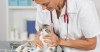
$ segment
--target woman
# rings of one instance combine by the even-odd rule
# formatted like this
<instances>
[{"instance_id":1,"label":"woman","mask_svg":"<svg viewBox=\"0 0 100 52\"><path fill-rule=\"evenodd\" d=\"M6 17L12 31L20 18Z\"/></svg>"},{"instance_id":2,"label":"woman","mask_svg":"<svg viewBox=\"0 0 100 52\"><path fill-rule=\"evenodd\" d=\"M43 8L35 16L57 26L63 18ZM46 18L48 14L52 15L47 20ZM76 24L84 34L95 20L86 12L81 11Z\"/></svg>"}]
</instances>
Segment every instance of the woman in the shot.
<instances>
[{"instance_id":1,"label":"woman","mask_svg":"<svg viewBox=\"0 0 100 52\"><path fill-rule=\"evenodd\" d=\"M40 24L45 23L50 24L52 23L54 27L54 32L56 33L49 33L52 34L52 35L45 36L44 39L50 39L51 41L52 42L45 40L46 43L48 43L48 46L61 46L64 52L89 52L90 50L94 50L96 48L97 38L97 37L100 33L99 23L99 19L97 14L96 9L93 2L90 0L35 0L37 4L40 4L38 5L42 7L39 8L43 7L42 8L42 10L40 8L39 10L38 8L38 13L36 21L37 21L37 23L36 28L38 32L38 30L38 23L42 23ZM40 34L39 31L36 36L34 41L34 45L39 47L42 48L43 46L43 45L39 39ZM51 14L49 16L51 17L43 17L44 15L48 15L46 14ZM48 11L46 12L44 12L41 10L47 11L46 10ZM44 14L42 13L46 13Z\"/></svg>"}]
</instances>

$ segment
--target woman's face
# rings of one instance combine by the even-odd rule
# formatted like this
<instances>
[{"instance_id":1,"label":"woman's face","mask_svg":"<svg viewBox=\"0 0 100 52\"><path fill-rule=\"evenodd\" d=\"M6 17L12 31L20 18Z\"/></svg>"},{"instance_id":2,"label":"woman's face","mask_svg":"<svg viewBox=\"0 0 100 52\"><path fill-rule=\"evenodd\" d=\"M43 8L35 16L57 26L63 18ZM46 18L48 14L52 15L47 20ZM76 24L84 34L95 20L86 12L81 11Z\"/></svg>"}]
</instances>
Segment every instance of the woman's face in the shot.
<instances>
[{"instance_id":1,"label":"woman's face","mask_svg":"<svg viewBox=\"0 0 100 52\"><path fill-rule=\"evenodd\" d=\"M42 9L49 9L47 10L52 11L54 8L55 10L56 5L57 6L56 2L53 1L55 0L35 0L36 2L37 3L41 5L42 7Z\"/></svg>"}]
</instances>

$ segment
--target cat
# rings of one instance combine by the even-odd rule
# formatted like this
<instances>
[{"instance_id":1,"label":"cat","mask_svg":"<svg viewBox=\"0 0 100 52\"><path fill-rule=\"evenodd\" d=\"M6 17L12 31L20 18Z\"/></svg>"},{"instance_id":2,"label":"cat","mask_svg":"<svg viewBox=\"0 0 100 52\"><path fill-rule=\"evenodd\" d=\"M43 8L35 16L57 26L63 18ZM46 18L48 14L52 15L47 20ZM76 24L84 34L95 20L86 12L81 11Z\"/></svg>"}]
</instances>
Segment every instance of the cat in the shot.
<instances>
[{"instance_id":1,"label":"cat","mask_svg":"<svg viewBox=\"0 0 100 52\"><path fill-rule=\"evenodd\" d=\"M48 33L52 33L53 31L52 25L42 24L40 26L39 24L39 29L40 35L39 39L41 40L43 44L43 48L42 49L38 47L32 49L35 49L31 51L30 52L34 51L32 52L55 52L55 48L57 47L48 47L46 43L44 41L43 37L46 35L48 35ZM35 42L28 42L20 46L15 50L18 52L28 52L30 48L30 47L34 47L32 44Z\"/></svg>"},{"instance_id":2,"label":"cat","mask_svg":"<svg viewBox=\"0 0 100 52\"><path fill-rule=\"evenodd\" d=\"M21 45L14 50L17 52L33 52L34 50L33 42L28 42L26 43L22 45Z\"/></svg>"},{"instance_id":3,"label":"cat","mask_svg":"<svg viewBox=\"0 0 100 52\"><path fill-rule=\"evenodd\" d=\"M39 26L40 37L40 41L41 40L43 44L43 48L42 49L38 47L35 49L35 52L55 52L55 47L49 47L46 45L48 44L43 41L46 40L42 38L46 35L48 35L48 33L52 33L53 31L52 25L43 24Z\"/></svg>"}]
</instances>

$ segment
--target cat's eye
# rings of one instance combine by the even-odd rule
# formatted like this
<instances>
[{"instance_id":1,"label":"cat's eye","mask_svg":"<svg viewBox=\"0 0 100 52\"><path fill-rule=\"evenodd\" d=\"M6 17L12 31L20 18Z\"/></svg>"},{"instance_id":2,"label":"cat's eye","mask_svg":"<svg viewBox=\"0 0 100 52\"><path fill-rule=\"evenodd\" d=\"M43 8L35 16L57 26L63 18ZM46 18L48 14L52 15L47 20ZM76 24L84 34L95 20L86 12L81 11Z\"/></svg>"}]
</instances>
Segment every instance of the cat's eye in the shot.
<instances>
[{"instance_id":1,"label":"cat's eye","mask_svg":"<svg viewBox=\"0 0 100 52\"><path fill-rule=\"evenodd\" d=\"M39 31L42 31L42 29L39 29Z\"/></svg>"}]
</instances>

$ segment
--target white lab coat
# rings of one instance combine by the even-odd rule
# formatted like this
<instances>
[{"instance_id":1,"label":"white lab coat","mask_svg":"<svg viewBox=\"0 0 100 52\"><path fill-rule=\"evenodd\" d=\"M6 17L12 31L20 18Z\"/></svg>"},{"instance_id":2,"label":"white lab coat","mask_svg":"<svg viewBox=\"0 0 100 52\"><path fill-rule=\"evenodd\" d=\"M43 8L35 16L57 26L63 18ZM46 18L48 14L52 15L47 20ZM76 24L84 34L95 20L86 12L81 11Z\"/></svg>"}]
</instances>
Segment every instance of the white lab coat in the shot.
<instances>
[{"instance_id":1,"label":"white lab coat","mask_svg":"<svg viewBox=\"0 0 100 52\"><path fill-rule=\"evenodd\" d=\"M75 40L76 40L84 38L91 38L97 36L99 37L100 31L100 24L98 16L96 10L95 6L92 0L68 0L68 11L69 19L69 23L70 24L66 25L68 24L64 22L64 16L66 7L64 6L63 8L60 16L58 20L57 18L56 11L54 10L52 11L53 15L53 22L54 28L56 33L60 35L60 38L64 39L68 38L66 39ZM37 8L37 12L36 23L36 28L38 32L39 26L39 24L51 24L50 12L47 10L42 10L40 6L38 4ZM97 48L99 50L98 48L100 48L100 46L96 46L98 47L94 50L96 51L92 50L83 50L72 48L67 47L63 47L64 52L93 52L93 51L96 52L97 52ZM98 40L97 45L99 45L99 39L96 40ZM67 31L67 27L68 26L68 33Z\"/></svg>"}]
</instances>

